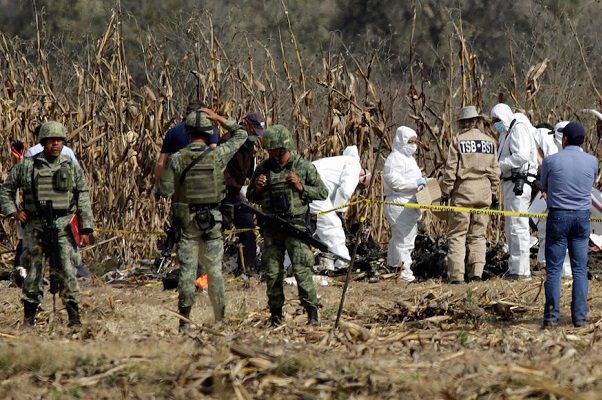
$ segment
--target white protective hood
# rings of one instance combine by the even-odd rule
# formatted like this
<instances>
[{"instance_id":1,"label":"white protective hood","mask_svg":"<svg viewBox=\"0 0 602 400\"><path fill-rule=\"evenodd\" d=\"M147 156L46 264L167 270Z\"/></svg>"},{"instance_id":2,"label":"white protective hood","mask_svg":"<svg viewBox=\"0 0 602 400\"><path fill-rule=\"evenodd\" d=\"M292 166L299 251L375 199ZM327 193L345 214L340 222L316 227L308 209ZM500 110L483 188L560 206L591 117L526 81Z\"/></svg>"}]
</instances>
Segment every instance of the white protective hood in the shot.
<instances>
[{"instance_id":1,"label":"white protective hood","mask_svg":"<svg viewBox=\"0 0 602 400\"><path fill-rule=\"evenodd\" d=\"M507 104L503 103L499 103L493 107L491 111L491 118L498 118L504 125L506 129L509 129L511 123L514 118L514 114L511 109Z\"/></svg>"},{"instance_id":2,"label":"white protective hood","mask_svg":"<svg viewBox=\"0 0 602 400\"><path fill-rule=\"evenodd\" d=\"M352 145L345 148L342 153L343 156L347 156L354 157L359 159L360 158L358 149L356 145Z\"/></svg>"},{"instance_id":3,"label":"white protective hood","mask_svg":"<svg viewBox=\"0 0 602 400\"><path fill-rule=\"evenodd\" d=\"M393 142L392 146L392 150L397 151L401 151L404 145L408 144L409 139L413 137L417 137L416 132L412 129L405 126L401 126L397 128Z\"/></svg>"},{"instance_id":4,"label":"white protective hood","mask_svg":"<svg viewBox=\"0 0 602 400\"><path fill-rule=\"evenodd\" d=\"M554 127L554 138L557 143L557 144L560 148L561 142L562 144L563 133L559 131L561 129L565 127L569 122L570 121L562 121L557 123Z\"/></svg>"}]
</instances>

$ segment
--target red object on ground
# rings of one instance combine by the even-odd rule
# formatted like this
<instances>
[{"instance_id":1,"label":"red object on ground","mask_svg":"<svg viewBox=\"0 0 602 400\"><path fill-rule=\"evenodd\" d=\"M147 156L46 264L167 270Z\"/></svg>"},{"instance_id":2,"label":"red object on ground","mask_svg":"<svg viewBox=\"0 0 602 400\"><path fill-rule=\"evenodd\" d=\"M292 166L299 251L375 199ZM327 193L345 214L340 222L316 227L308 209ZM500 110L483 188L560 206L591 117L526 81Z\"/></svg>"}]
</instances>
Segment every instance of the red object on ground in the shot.
<instances>
[{"instance_id":1,"label":"red object on ground","mask_svg":"<svg viewBox=\"0 0 602 400\"><path fill-rule=\"evenodd\" d=\"M208 276L205 274L197 278L195 282L196 287L200 289L204 289L207 288L208 284Z\"/></svg>"}]
</instances>

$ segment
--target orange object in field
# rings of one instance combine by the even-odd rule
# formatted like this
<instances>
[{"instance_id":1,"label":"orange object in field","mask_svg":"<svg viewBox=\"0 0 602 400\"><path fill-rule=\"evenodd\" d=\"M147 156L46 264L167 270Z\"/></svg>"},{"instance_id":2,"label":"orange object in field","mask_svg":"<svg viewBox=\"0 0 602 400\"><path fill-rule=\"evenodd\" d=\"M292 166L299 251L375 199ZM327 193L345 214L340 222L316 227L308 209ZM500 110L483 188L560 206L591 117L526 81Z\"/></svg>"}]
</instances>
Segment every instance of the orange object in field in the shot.
<instances>
[{"instance_id":1,"label":"orange object in field","mask_svg":"<svg viewBox=\"0 0 602 400\"><path fill-rule=\"evenodd\" d=\"M197 278L195 282L196 287L200 289L204 289L207 288L208 284L208 276L205 274Z\"/></svg>"}]
</instances>

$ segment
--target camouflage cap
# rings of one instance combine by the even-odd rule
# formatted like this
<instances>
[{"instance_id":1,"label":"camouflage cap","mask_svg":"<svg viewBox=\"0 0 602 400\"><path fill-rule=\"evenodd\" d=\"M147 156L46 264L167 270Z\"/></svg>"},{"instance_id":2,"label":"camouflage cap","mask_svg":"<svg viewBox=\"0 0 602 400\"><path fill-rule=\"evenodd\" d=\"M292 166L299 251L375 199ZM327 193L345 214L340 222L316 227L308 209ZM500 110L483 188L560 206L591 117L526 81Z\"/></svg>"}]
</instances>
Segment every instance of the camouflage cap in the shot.
<instances>
[{"instance_id":1,"label":"camouflage cap","mask_svg":"<svg viewBox=\"0 0 602 400\"><path fill-rule=\"evenodd\" d=\"M262 139L262 142L265 149L270 150L274 149L283 148L290 150L292 147L292 138L290 133L288 129L282 125L273 125L265 130L265 133Z\"/></svg>"},{"instance_id":2,"label":"camouflage cap","mask_svg":"<svg viewBox=\"0 0 602 400\"><path fill-rule=\"evenodd\" d=\"M41 144L43 140L49 138L60 138L66 141L67 137L67 131L64 125L58 122L54 121L50 121L41 125L39 132L39 141Z\"/></svg>"},{"instance_id":3,"label":"camouflage cap","mask_svg":"<svg viewBox=\"0 0 602 400\"><path fill-rule=\"evenodd\" d=\"M186 127L201 131L207 131L212 132L213 125L211 120L207 116L207 114L199 111L193 111L186 116L185 123Z\"/></svg>"}]
</instances>

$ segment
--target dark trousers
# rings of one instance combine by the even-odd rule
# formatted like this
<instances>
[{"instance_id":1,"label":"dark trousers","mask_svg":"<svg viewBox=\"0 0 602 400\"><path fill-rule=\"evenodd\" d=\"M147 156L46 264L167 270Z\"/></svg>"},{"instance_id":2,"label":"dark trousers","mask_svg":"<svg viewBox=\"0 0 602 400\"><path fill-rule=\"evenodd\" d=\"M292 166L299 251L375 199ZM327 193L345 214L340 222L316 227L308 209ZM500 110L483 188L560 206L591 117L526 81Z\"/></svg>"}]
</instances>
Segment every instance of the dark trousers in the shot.
<instances>
[{"instance_id":1,"label":"dark trousers","mask_svg":"<svg viewBox=\"0 0 602 400\"><path fill-rule=\"evenodd\" d=\"M243 246L243 254L245 269L247 272L256 268L256 239L254 231L247 231L238 234L239 241ZM250 212L235 205L234 210L234 218L233 223L236 229L254 229L255 227L253 216ZM238 261L238 268L242 273L242 262L240 258L240 254L239 252Z\"/></svg>"},{"instance_id":2,"label":"dark trousers","mask_svg":"<svg viewBox=\"0 0 602 400\"><path fill-rule=\"evenodd\" d=\"M15 256L13 266L15 268L19 267L21 265L20 260L21 256L23 252L23 241L21 240L19 240L15 251Z\"/></svg>"},{"instance_id":3,"label":"dark trousers","mask_svg":"<svg viewBox=\"0 0 602 400\"><path fill-rule=\"evenodd\" d=\"M232 223L236 229L255 229L254 215L245 208L241 207L241 204L247 200L238 193L230 190L225 197L224 202L233 205L233 218ZM238 234L239 243L243 245L243 256L246 273L256 268L256 237L254 231L249 230ZM235 275L242 273L242 261L240 257L240 252L238 252L237 261L238 266Z\"/></svg>"},{"instance_id":4,"label":"dark trousers","mask_svg":"<svg viewBox=\"0 0 602 400\"><path fill-rule=\"evenodd\" d=\"M560 291L564 257L568 248L573 277L571 311L573 324L580 325L587 321L587 306L588 284L587 275L588 253L588 245L590 230L590 210L581 211L550 209L548 215L546 229L546 241L545 245L546 265L545 298L544 323L557 324L560 316Z\"/></svg>"}]
</instances>

